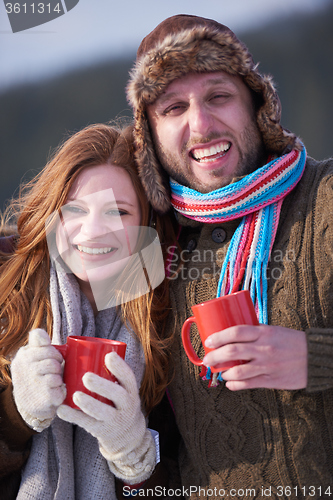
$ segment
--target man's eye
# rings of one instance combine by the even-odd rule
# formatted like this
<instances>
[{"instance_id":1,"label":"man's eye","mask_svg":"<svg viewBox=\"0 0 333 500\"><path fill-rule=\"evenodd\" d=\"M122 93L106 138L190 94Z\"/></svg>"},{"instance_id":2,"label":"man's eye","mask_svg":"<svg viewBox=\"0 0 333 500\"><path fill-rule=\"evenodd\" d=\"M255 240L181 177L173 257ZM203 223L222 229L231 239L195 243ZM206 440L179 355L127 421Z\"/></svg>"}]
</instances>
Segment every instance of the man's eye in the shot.
<instances>
[{"instance_id":1,"label":"man's eye","mask_svg":"<svg viewBox=\"0 0 333 500\"><path fill-rule=\"evenodd\" d=\"M185 105L181 104L173 104L175 105L168 106L163 112L164 115L172 115L170 116L181 114L185 109Z\"/></svg>"},{"instance_id":2,"label":"man's eye","mask_svg":"<svg viewBox=\"0 0 333 500\"><path fill-rule=\"evenodd\" d=\"M217 94L212 96L211 99L211 100L218 101L224 101L228 99L230 97L229 94L225 94L225 93L223 94Z\"/></svg>"}]
</instances>

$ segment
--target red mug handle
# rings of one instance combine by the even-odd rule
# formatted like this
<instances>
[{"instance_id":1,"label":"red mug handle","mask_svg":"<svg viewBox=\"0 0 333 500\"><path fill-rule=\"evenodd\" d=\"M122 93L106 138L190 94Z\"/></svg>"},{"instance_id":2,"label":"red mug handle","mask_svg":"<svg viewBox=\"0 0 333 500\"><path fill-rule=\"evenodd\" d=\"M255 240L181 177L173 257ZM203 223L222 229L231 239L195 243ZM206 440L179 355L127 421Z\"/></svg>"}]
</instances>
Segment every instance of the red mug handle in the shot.
<instances>
[{"instance_id":1,"label":"red mug handle","mask_svg":"<svg viewBox=\"0 0 333 500\"><path fill-rule=\"evenodd\" d=\"M203 365L203 361L199 358L192 345L190 338L190 331L192 323L195 323L195 317L193 316L187 319L184 323L182 329L182 340L185 351L188 357L192 363L198 366L202 366Z\"/></svg>"}]
</instances>

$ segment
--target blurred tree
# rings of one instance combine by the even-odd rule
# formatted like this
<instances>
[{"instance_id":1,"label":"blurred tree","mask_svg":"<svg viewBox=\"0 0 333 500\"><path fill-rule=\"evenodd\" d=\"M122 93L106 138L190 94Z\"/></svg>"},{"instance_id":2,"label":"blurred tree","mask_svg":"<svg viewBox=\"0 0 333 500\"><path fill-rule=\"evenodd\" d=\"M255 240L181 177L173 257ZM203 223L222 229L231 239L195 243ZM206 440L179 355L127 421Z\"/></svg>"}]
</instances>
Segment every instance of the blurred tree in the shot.
<instances>
[{"instance_id":1,"label":"blurred tree","mask_svg":"<svg viewBox=\"0 0 333 500\"><path fill-rule=\"evenodd\" d=\"M44 166L52 150L70 133L94 122L106 122L118 117L131 118L131 111L126 101L124 90L135 53L122 60L110 61L66 74L58 78L17 88L0 95L0 171L1 175L0 192L0 211L23 179L28 180ZM258 31L238 35L249 47L262 72L273 74L282 103L282 124L302 137L310 155L320 160L332 155L331 138L333 107L331 92L333 85L333 66L332 62L333 46L333 4L327 10L311 16L300 16L278 21Z\"/></svg>"},{"instance_id":2,"label":"blurred tree","mask_svg":"<svg viewBox=\"0 0 333 500\"><path fill-rule=\"evenodd\" d=\"M247 44L254 56L255 61L260 62L259 68L261 72L271 74L277 87L282 105L282 124L303 138L309 155L319 159L332 156L333 152L331 142L331 118L333 114L333 101L331 95L331 91L333 84L333 29L333 7L332 2L325 11L315 15L293 17L281 22L274 23L266 27L259 32L245 34L242 38Z\"/></svg>"},{"instance_id":3,"label":"blurred tree","mask_svg":"<svg viewBox=\"0 0 333 500\"><path fill-rule=\"evenodd\" d=\"M130 120L132 116L131 111L126 101L124 88L128 79L128 72L134 57L125 60L113 61L101 65L89 67L62 76L58 78L16 88L0 95L0 170L1 174L0 191L0 210L4 208L6 201L16 192L20 182L29 180L44 166L53 150L72 133L92 123L105 122L116 119Z\"/></svg>"}]
</instances>

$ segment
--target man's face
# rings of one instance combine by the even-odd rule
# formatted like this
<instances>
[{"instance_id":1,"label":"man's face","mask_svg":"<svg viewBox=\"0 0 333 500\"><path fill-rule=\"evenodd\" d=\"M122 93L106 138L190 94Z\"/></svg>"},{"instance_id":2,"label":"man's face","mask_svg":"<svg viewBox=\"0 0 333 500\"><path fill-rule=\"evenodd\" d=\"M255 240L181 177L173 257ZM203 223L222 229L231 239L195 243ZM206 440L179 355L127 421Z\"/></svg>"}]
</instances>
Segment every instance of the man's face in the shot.
<instances>
[{"instance_id":1,"label":"man's face","mask_svg":"<svg viewBox=\"0 0 333 500\"><path fill-rule=\"evenodd\" d=\"M170 176L182 184L203 193L212 191L229 184L234 177L248 174L264 164L264 150L260 133L257 127L253 102L250 91L240 77L231 75L221 71L212 73L192 73L172 82L155 102L147 107L148 118L152 131L157 154L163 166Z\"/></svg>"}]
</instances>

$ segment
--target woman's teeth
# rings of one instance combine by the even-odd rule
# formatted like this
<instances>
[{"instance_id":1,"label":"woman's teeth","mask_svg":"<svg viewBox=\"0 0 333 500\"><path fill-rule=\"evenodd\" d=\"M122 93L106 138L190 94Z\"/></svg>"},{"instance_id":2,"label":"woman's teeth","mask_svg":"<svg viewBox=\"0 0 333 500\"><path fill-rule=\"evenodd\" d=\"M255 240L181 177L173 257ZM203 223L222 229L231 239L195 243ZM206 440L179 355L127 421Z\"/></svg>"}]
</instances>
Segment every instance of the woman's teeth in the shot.
<instances>
[{"instance_id":1,"label":"woman's teeth","mask_svg":"<svg viewBox=\"0 0 333 500\"><path fill-rule=\"evenodd\" d=\"M116 249L112 247L95 248L87 247L86 247L79 245L77 245L78 250L81 252L94 255L97 254L105 254L109 253L114 250Z\"/></svg>"},{"instance_id":2,"label":"woman's teeth","mask_svg":"<svg viewBox=\"0 0 333 500\"><path fill-rule=\"evenodd\" d=\"M200 161L211 161L215 159L216 159L216 155L219 155L220 153L224 154L229 150L231 146L230 142L226 143L222 143L214 145L209 148L201 149L196 149L192 151L192 155L195 160Z\"/></svg>"}]
</instances>

